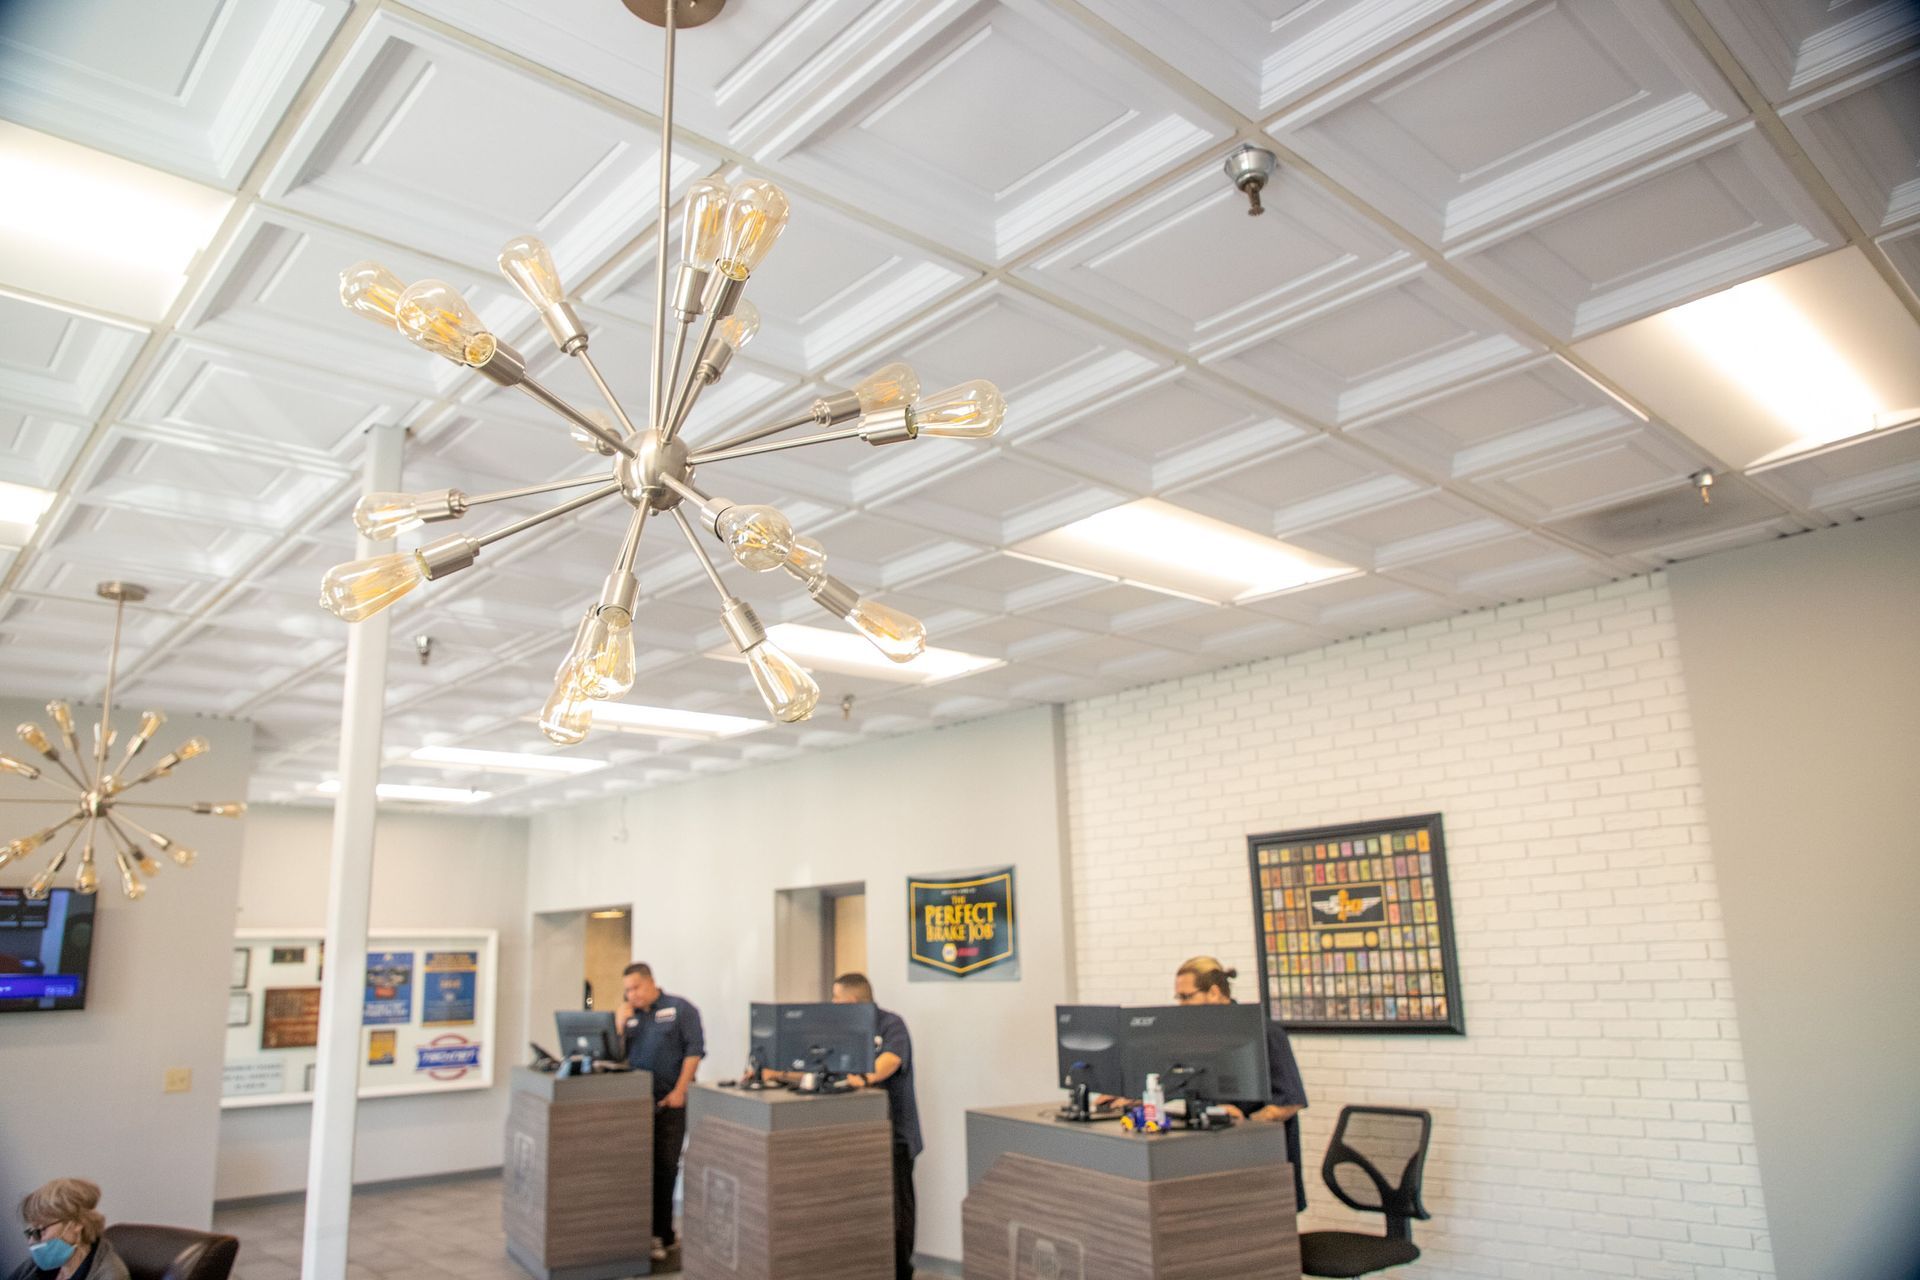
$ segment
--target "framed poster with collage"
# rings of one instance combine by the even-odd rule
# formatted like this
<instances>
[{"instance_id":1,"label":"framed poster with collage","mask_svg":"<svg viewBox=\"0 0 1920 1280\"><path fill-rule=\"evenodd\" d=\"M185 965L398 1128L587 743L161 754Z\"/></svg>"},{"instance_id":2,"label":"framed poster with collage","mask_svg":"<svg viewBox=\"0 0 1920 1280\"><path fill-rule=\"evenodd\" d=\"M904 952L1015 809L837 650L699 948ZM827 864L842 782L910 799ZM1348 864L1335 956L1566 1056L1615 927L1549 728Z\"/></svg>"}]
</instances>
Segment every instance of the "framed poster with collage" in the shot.
<instances>
[{"instance_id":1,"label":"framed poster with collage","mask_svg":"<svg viewBox=\"0 0 1920 1280\"><path fill-rule=\"evenodd\" d=\"M1465 1034L1440 814L1251 836L1248 842L1263 1005L1290 1032Z\"/></svg>"}]
</instances>

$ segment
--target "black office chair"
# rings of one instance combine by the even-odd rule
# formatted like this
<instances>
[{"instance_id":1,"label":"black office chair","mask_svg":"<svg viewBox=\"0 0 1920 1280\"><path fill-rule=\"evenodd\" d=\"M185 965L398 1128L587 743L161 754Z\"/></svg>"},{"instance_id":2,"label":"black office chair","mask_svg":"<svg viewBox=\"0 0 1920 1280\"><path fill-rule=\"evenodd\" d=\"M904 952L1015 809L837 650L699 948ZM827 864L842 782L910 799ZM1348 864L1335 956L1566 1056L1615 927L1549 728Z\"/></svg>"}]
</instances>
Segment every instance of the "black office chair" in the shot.
<instances>
[{"instance_id":1,"label":"black office chair","mask_svg":"<svg viewBox=\"0 0 1920 1280\"><path fill-rule=\"evenodd\" d=\"M125 1263L132 1280L228 1280L239 1249L239 1240L229 1235L151 1224L116 1223L107 1227L104 1236Z\"/></svg>"},{"instance_id":2,"label":"black office chair","mask_svg":"<svg viewBox=\"0 0 1920 1280\"><path fill-rule=\"evenodd\" d=\"M1421 1252L1411 1239L1410 1220L1431 1218L1420 1202L1421 1179L1431 1128L1431 1115L1425 1111L1382 1107L1349 1106L1342 1109L1323 1164L1323 1177L1338 1199L1354 1209L1384 1213L1387 1225L1384 1237L1344 1231L1314 1231L1300 1234L1303 1274L1319 1277L1355 1277L1417 1260Z\"/></svg>"}]
</instances>

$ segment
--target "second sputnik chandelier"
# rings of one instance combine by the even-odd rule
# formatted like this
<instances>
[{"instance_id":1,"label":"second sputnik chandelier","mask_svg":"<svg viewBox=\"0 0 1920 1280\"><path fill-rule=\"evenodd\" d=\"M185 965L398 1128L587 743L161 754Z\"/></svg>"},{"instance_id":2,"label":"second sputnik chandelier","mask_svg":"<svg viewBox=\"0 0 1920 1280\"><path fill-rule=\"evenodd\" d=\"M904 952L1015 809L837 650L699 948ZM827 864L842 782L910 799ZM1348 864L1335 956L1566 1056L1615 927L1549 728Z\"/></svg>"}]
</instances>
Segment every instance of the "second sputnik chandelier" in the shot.
<instances>
[{"instance_id":1,"label":"second sputnik chandelier","mask_svg":"<svg viewBox=\"0 0 1920 1280\"><path fill-rule=\"evenodd\" d=\"M771 506L737 504L695 486L696 467L778 450L858 438L875 447L929 437L985 438L998 431L1006 405L993 384L976 380L923 398L916 375L905 364L890 364L791 417L692 448L679 436L703 390L721 378L734 355L758 330L758 313L742 293L787 224L788 198L770 181L700 179L686 196L676 286L668 293L664 232L669 214L675 29L710 21L726 0L624 0L636 14L665 28L655 323L649 419L636 427L588 354L588 334L570 306L547 246L528 236L504 246L498 267L537 311L560 351L582 363L618 421L573 407L529 375L523 356L487 330L453 285L429 279L407 286L380 264L361 261L341 274L341 300L350 311L396 329L424 349L475 370L500 386L517 388L566 420L580 446L613 461L608 471L481 496L455 491L369 494L356 507L353 518L363 536L380 541L425 523L461 518L474 505L569 488L588 490L547 510L479 534L446 536L409 551L337 565L322 580L321 602L348 623L371 616L417 587L469 567L496 541L618 494L633 508L626 534L598 599L584 614L538 721L548 739L567 746L586 738L595 701L623 699L636 679L631 625L639 591L632 567L650 515L673 518L718 594L723 631L745 660L770 714L787 723L809 718L821 693L810 675L772 643L752 608L728 590L701 537L710 534L748 571L785 570L826 610L850 624L892 661L909 662L925 648L925 629L917 619L871 600L826 572L826 550ZM682 375L686 337L696 320L702 320L693 366Z\"/></svg>"}]
</instances>

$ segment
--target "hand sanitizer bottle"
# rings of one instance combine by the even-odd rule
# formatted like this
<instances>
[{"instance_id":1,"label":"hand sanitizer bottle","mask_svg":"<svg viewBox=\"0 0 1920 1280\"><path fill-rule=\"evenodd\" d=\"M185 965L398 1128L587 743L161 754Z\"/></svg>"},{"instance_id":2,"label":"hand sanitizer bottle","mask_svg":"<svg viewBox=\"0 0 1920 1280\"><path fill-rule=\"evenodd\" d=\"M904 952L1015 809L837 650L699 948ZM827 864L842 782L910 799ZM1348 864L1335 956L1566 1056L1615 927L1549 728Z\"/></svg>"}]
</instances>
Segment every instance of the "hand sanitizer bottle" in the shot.
<instances>
[{"instance_id":1,"label":"hand sanitizer bottle","mask_svg":"<svg viewBox=\"0 0 1920 1280\"><path fill-rule=\"evenodd\" d=\"M1150 1072L1146 1077L1142 1098L1144 1123L1149 1130L1164 1130L1167 1126L1164 1095L1159 1074Z\"/></svg>"}]
</instances>

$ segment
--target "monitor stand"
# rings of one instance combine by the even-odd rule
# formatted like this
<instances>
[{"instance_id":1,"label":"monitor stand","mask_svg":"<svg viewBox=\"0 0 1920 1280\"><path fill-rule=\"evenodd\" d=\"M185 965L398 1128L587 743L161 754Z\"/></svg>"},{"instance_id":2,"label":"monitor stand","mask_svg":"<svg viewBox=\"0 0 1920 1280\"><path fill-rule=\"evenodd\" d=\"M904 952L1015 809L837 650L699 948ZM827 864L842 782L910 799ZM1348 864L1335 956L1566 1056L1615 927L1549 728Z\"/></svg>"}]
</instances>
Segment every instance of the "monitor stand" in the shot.
<instances>
[{"instance_id":1,"label":"monitor stand","mask_svg":"<svg viewBox=\"0 0 1920 1280\"><path fill-rule=\"evenodd\" d=\"M1188 1069L1177 1065L1167 1074L1172 1086L1166 1090L1169 1101L1178 1097L1186 1102L1186 1112L1181 1126L1187 1130L1214 1131L1231 1128L1234 1122L1231 1117L1215 1117L1208 1114L1209 1103L1201 1094L1199 1080L1206 1072L1206 1068Z\"/></svg>"},{"instance_id":2,"label":"monitor stand","mask_svg":"<svg viewBox=\"0 0 1920 1280\"><path fill-rule=\"evenodd\" d=\"M1090 1087L1083 1082L1077 1082L1070 1087L1068 1104L1055 1112L1055 1118L1061 1121L1073 1123L1089 1123L1116 1120L1123 1114L1120 1108L1094 1108Z\"/></svg>"},{"instance_id":3,"label":"monitor stand","mask_svg":"<svg viewBox=\"0 0 1920 1280\"><path fill-rule=\"evenodd\" d=\"M797 1093L812 1095L844 1092L851 1088L845 1083L843 1075L829 1071L825 1064L825 1051L815 1047L809 1054L806 1068L792 1088Z\"/></svg>"}]
</instances>

